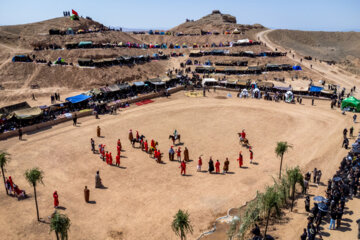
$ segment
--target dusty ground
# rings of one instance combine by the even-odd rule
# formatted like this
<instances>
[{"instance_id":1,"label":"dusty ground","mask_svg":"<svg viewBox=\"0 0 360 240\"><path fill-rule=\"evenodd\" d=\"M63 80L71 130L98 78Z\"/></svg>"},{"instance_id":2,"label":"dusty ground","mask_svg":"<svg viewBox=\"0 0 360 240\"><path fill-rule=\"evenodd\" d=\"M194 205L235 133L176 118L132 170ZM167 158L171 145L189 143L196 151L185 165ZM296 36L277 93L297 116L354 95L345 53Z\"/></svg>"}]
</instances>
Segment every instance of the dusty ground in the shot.
<instances>
[{"instance_id":1,"label":"dusty ground","mask_svg":"<svg viewBox=\"0 0 360 240\"><path fill-rule=\"evenodd\" d=\"M272 177L277 177L279 160L274 153L275 141L287 141L295 146L286 156L284 167L298 165L303 169L310 169L315 166L323 170L324 179L334 172L340 159L345 152L340 149L342 129L351 123L351 115L342 116L338 110L330 110L329 101L316 101L316 106L311 106L309 101L305 100L304 105L269 102L263 100L219 99L217 95L225 96L226 92L218 91L205 98L187 98L182 91L168 99L156 99L154 103L142 106L133 106L115 115L102 116L100 120L89 117L80 119L79 127L73 127L71 122L58 125L46 130L24 136L25 141L18 141L15 137L1 143L1 148L9 152L13 158L7 168L7 175L11 175L15 183L32 195L29 199L19 202L15 199L6 196L3 188L0 192L0 230L3 239L45 239L54 238L53 234L49 236L49 224L37 223L32 188L25 182L24 175L25 170L37 166L45 172L44 185L38 186L38 196L40 216L47 221L53 210L52 192L57 189L60 199L60 205L66 208L65 212L72 220L70 239L177 239L170 226L172 217L179 208L189 210L195 233L188 239L196 239L202 231L207 230L212 220L223 214L231 207L239 206L254 196L256 191L264 189L265 185L272 183ZM130 128L144 134L149 140L153 138L159 142L160 149L164 154L165 164L158 164L139 149L132 148L127 140L127 135ZM168 162L167 152L171 144L167 137L175 128L182 134L183 150L186 145L190 152L190 159L194 160L187 165L187 177L180 176L179 162ZM90 137L95 138L96 144L103 143L107 145L107 149L115 153L117 139L121 137L124 149L121 162L122 168L108 166L90 151ZM222 165L227 156L230 160L230 174L220 175L196 172L196 163L199 155L203 155L205 171L210 155L215 160L219 159ZM245 127L250 141L253 147L256 164L249 164L249 151L238 144L237 132ZM94 176L98 169L107 189L94 189ZM238 169L236 159L240 149L244 154L246 168ZM83 191L85 184L91 189L90 198L95 204L84 203ZM96 125L101 126L103 138L96 138Z\"/></svg>"}]
</instances>

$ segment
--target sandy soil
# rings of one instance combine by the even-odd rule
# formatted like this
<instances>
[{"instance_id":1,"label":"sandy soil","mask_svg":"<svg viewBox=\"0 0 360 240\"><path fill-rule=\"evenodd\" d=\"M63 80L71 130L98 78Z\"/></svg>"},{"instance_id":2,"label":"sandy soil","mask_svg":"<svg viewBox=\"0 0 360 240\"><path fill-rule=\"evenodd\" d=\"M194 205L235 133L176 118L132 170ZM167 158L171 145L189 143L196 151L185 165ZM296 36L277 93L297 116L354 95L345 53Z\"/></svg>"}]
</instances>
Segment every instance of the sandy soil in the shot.
<instances>
[{"instance_id":1,"label":"sandy soil","mask_svg":"<svg viewBox=\"0 0 360 240\"><path fill-rule=\"evenodd\" d=\"M340 158L346 153L340 149L342 128L351 122L351 115L342 116L338 110L330 110L329 101L316 101L316 106L311 106L309 101L305 100L304 105L269 102L263 100L219 99L218 95L224 96L226 92L218 91L205 98L187 98L182 91L166 99L155 99L154 103L142 106L133 106L115 115L102 116L100 120L89 117L80 119L79 127L73 127L71 121L37 133L25 135L25 141L18 141L15 137L1 143L1 148L9 152L13 158L7 168L7 175L11 175L15 183L26 190L32 197L20 202L5 195L3 188L0 192L0 230L4 239L50 239L55 237L49 234L49 225L37 222L32 190L23 177L25 170L37 166L45 172L44 185L38 185L38 196L40 215L45 221L53 211L52 191L57 190L60 198L60 205L66 208L65 212L72 220L70 239L177 239L170 226L172 217L179 208L189 210L195 233L188 239L195 239L210 226L211 221L224 213L231 207L238 206L253 197L257 191L272 183L272 177L277 177L279 160L274 153L275 141L287 141L295 146L285 158L284 167L298 165L303 169L310 169L316 166L324 171L324 179L334 172ZM167 152L171 144L167 137L175 128L182 134L183 147L188 147L192 161L187 165L187 177L180 176L179 162L168 162ZM150 140L153 138L159 142L159 148L164 154L165 164L158 164L139 149L131 147L127 139L128 129L138 130ZM96 144L103 143L107 145L107 149L115 154L117 138L121 138L124 150L121 164L122 168L108 166L90 151L90 137L95 138ZM210 155L215 160L219 159L222 165L227 156L230 160L230 174L222 175L195 172L198 155L203 155L205 171ZM253 148L256 165L249 164L249 151L238 144L237 132L245 128ZM94 177L98 169L107 189L94 189ZM239 150L244 152L246 169L239 169L236 160ZM95 204L84 203L83 191L85 184L91 189L90 198ZM101 126L104 138L96 138L96 125Z\"/></svg>"}]
</instances>

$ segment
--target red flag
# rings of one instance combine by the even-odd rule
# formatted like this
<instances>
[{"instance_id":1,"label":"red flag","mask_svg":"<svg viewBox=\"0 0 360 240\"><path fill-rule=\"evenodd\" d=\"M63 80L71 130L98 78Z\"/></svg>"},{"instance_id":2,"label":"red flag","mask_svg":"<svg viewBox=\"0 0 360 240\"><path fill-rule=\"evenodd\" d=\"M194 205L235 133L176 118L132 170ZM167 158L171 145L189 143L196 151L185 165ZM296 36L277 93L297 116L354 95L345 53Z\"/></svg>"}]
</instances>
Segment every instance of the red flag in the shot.
<instances>
[{"instance_id":1,"label":"red flag","mask_svg":"<svg viewBox=\"0 0 360 240\"><path fill-rule=\"evenodd\" d=\"M78 15L78 13L74 10L72 8L72 14L76 15L77 17Z\"/></svg>"}]
</instances>

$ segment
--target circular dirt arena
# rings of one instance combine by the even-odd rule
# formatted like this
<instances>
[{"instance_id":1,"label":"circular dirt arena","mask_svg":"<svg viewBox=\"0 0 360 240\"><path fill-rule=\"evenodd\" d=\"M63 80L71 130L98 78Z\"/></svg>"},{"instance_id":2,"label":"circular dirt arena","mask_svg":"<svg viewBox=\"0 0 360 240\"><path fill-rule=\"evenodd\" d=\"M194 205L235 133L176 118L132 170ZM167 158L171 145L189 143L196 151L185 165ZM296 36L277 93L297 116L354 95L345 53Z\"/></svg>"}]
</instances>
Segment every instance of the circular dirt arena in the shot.
<instances>
[{"instance_id":1,"label":"circular dirt arena","mask_svg":"<svg viewBox=\"0 0 360 240\"><path fill-rule=\"evenodd\" d=\"M56 239L53 233L49 235L49 225L37 222L32 187L27 184L24 177L25 170L34 167L39 167L45 172L44 184L37 187L40 216L46 221L53 211L52 193L57 189L60 205L67 209L59 211L67 214L71 220L70 239L179 239L172 231L170 225L174 214L181 208L189 212L195 232L188 239L195 239L204 231L208 229L215 218L224 215L229 208L239 206L254 197L257 190L262 191L266 185L270 185L279 173L279 161L274 152L276 141L287 141L294 146L285 156L283 168L298 165L303 169L311 169L315 166L323 170L324 179L335 171L339 160L346 153L341 147L343 127L351 125L351 115L342 116L338 110L331 110L329 101L315 101L315 106L311 106L310 100L305 100L303 105L270 102L262 100L234 98L218 99L217 96L226 96L227 92L206 93L207 97L197 98L186 97L182 91L167 98L154 99L154 103L139 106L133 105L115 115L100 116L100 120L96 120L93 116L79 119L79 127L73 127L70 121L33 134L24 135L25 141L20 141L16 138L1 142L1 149L8 151L12 159L7 168L7 173L21 189L25 189L31 197L22 201L5 196L4 189L0 190L0 230L3 239ZM168 138L175 128L180 133L182 142L181 149L188 147L191 161L187 165L187 176L181 176L178 162L168 161L168 151L172 143ZM144 135L148 141L156 140L163 155L164 164L159 164L138 148L133 148L128 141L128 133L129 129ZM106 150L111 151L115 160L117 139L121 138L123 149L120 168L108 165L90 151L90 137L95 139L96 146L101 143L106 144ZM201 154L203 161L203 170L207 170L207 163L210 157L221 162L221 170L226 157L230 159L230 169L228 174L212 174L196 171L197 160ZM237 133L246 129L247 136L253 149L255 164L249 164L249 150L240 145ZM95 172L99 170L105 189L95 189ZM240 150L244 154L245 168L240 169L236 160ZM83 190L85 186L89 187L91 204L85 203ZM104 138L96 138L96 128L99 124Z\"/></svg>"}]
</instances>

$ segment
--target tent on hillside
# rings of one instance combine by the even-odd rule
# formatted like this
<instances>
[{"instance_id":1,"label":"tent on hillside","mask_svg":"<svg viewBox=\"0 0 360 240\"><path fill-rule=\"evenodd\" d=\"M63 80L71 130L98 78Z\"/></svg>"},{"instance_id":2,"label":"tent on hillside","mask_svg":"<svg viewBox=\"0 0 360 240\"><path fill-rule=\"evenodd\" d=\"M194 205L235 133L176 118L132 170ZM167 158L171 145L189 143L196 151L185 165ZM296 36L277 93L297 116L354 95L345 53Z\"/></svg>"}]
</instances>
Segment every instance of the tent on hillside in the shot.
<instances>
[{"instance_id":1,"label":"tent on hillside","mask_svg":"<svg viewBox=\"0 0 360 240\"><path fill-rule=\"evenodd\" d=\"M293 70L302 70L301 66L297 65L298 66L293 66Z\"/></svg>"},{"instance_id":2,"label":"tent on hillside","mask_svg":"<svg viewBox=\"0 0 360 240\"><path fill-rule=\"evenodd\" d=\"M344 99L341 103L341 109L355 110L356 112L360 112L360 100L356 99L355 97L351 96L351 97Z\"/></svg>"},{"instance_id":3,"label":"tent on hillside","mask_svg":"<svg viewBox=\"0 0 360 240\"><path fill-rule=\"evenodd\" d=\"M233 32L233 34L240 34L240 31L236 28Z\"/></svg>"}]
</instances>

